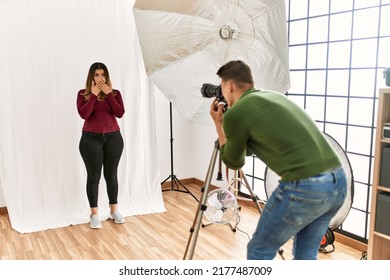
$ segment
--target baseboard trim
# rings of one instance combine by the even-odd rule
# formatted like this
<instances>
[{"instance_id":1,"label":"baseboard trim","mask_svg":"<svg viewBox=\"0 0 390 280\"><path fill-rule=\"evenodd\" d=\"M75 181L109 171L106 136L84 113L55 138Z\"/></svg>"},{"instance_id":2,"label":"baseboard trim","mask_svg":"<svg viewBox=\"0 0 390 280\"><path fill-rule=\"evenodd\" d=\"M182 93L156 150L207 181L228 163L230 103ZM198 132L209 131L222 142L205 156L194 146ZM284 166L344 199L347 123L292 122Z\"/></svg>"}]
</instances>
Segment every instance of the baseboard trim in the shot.
<instances>
[{"instance_id":1,"label":"baseboard trim","mask_svg":"<svg viewBox=\"0 0 390 280\"><path fill-rule=\"evenodd\" d=\"M195 184L203 186L204 185L204 181L200 180L196 178L187 178L183 179L178 179L183 185L190 184ZM168 190L172 187L171 182L172 181L166 181L161 185L163 190ZM210 185L211 188L215 188L218 186ZM180 188L180 183L179 186Z\"/></svg>"},{"instance_id":2,"label":"baseboard trim","mask_svg":"<svg viewBox=\"0 0 390 280\"><path fill-rule=\"evenodd\" d=\"M335 241L336 241L347 246L362 252L363 254L363 252L368 250L368 248L367 244L364 243L349 237L345 235L339 234L341 233L334 232Z\"/></svg>"},{"instance_id":3,"label":"baseboard trim","mask_svg":"<svg viewBox=\"0 0 390 280\"><path fill-rule=\"evenodd\" d=\"M0 214L8 214L7 207L0 207Z\"/></svg>"}]
</instances>

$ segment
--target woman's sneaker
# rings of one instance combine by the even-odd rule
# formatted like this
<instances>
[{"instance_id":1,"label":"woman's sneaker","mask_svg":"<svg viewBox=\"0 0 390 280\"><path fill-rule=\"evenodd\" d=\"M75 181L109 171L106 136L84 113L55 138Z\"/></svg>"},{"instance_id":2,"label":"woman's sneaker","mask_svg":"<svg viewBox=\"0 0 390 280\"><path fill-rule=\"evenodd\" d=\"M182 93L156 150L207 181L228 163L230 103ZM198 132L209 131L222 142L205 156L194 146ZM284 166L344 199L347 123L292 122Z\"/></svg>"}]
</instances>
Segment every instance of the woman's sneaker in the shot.
<instances>
[{"instance_id":1,"label":"woman's sneaker","mask_svg":"<svg viewBox=\"0 0 390 280\"><path fill-rule=\"evenodd\" d=\"M98 214L94 214L96 215L91 215L90 218L90 228L96 229L101 228L101 224L100 219Z\"/></svg>"},{"instance_id":2,"label":"woman's sneaker","mask_svg":"<svg viewBox=\"0 0 390 280\"><path fill-rule=\"evenodd\" d=\"M110 218L113 219L114 219L115 223L120 224L124 223L125 222L125 218L122 216L118 210L117 209L114 213L110 213Z\"/></svg>"}]
</instances>

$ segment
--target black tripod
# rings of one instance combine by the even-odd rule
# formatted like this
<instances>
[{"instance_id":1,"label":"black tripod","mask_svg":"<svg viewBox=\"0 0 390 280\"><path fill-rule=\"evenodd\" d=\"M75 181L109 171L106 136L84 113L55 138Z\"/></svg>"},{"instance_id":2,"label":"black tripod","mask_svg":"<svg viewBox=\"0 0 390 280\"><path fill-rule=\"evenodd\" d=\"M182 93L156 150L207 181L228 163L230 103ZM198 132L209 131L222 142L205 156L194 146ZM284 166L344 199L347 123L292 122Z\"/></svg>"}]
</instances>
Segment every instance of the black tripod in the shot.
<instances>
[{"instance_id":1,"label":"black tripod","mask_svg":"<svg viewBox=\"0 0 390 280\"><path fill-rule=\"evenodd\" d=\"M171 155L170 153L171 165L171 174L160 184L162 185L169 179L171 179L171 185L170 189L164 189L161 191L175 191L179 192L188 193L197 201L199 201L188 189L188 188L181 183L179 179L178 180L175 174L174 175L173 166L173 131L172 126L173 128L172 121L172 104L170 101L170 149ZM183 190L180 189L179 185L180 185L185 189Z\"/></svg>"},{"instance_id":2,"label":"black tripod","mask_svg":"<svg viewBox=\"0 0 390 280\"><path fill-rule=\"evenodd\" d=\"M218 139L215 143L214 148L209 166L206 177L204 185L201 190L202 192L201 199L199 202L198 208L194 219L193 224L190 230L190 235L185 252L183 259L186 260L191 260L193 256L197 240L199 233L200 227L202 223L203 212L207 210L206 201L208 192L210 185L217 156L219 149L219 144ZM262 209L257 198L257 197L249 186L250 186L243 172L240 170L241 175L247 188L254 203L260 214L262 213ZM283 252L282 248L279 250L279 254L284 260Z\"/></svg>"}]
</instances>

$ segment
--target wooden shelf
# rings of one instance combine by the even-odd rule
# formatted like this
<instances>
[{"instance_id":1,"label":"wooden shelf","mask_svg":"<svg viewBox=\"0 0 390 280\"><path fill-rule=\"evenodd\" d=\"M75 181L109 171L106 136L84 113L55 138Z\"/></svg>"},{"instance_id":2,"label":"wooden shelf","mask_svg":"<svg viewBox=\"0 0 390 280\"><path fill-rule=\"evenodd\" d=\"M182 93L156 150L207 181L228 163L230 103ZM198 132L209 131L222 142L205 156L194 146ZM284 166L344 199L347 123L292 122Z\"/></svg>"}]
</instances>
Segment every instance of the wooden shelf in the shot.
<instances>
[{"instance_id":1,"label":"wooden shelf","mask_svg":"<svg viewBox=\"0 0 390 280\"><path fill-rule=\"evenodd\" d=\"M382 139L384 138L380 139L380 143L389 144L390 144L390 139Z\"/></svg>"},{"instance_id":2,"label":"wooden shelf","mask_svg":"<svg viewBox=\"0 0 390 280\"><path fill-rule=\"evenodd\" d=\"M384 234L376 231L374 231L374 235L383 239L388 240L390 241L390 236Z\"/></svg>"},{"instance_id":3,"label":"wooden shelf","mask_svg":"<svg viewBox=\"0 0 390 280\"><path fill-rule=\"evenodd\" d=\"M372 188L371 205L370 232L368 242L368 259L375 260L390 260L390 235L381 233L375 230L377 219L377 205L378 193L383 192L390 192L390 187L379 186L379 179L380 177L382 149L385 146L390 146L390 139L383 139L382 134L384 123L390 122L390 88L384 88L379 90L379 98L377 118L376 134L375 153ZM390 222L390 213L386 215L389 217L388 221Z\"/></svg>"},{"instance_id":4,"label":"wooden shelf","mask_svg":"<svg viewBox=\"0 0 390 280\"><path fill-rule=\"evenodd\" d=\"M390 192L390 188L389 187L377 186L377 190L383 191L386 192Z\"/></svg>"}]
</instances>

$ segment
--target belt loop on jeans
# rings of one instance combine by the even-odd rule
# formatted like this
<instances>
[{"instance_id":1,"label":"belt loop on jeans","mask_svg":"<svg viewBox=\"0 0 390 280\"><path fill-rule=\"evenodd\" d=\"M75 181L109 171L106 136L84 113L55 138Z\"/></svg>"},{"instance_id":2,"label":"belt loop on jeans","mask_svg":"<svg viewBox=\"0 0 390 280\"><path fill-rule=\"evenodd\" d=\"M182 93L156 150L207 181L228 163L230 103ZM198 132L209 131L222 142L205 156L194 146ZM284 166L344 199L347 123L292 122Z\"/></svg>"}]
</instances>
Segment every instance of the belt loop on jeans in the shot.
<instances>
[{"instance_id":1,"label":"belt loop on jeans","mask_svg":"<svg viewBox=\"0 0 390 280\"><path fill-rule=\"evenodd\" d=\"M333 179L333 183L336 183L336 178L335 171L333 171L331 172Z\"/></svg>"},{"instance_id":2,"label":"belt loop on jeans","mask_svg":"<svg viewBox=\"0 0 390 280\"><path fill-rule=\"evenodd\" d=\"M340 166L342 165L339 166L332 171L333 181L335 183L337 182L337 178L336 173L337 172L344 167Z\"/></svg>"}]
</instances>

